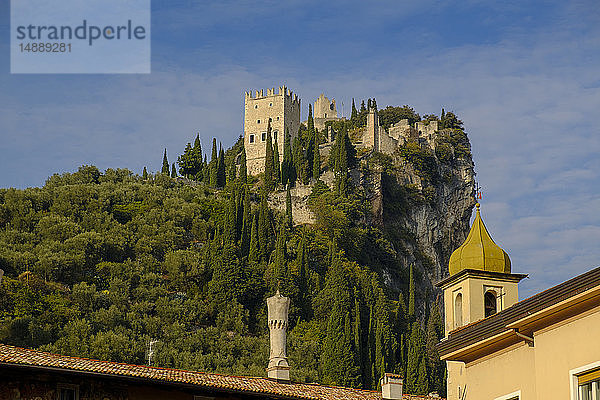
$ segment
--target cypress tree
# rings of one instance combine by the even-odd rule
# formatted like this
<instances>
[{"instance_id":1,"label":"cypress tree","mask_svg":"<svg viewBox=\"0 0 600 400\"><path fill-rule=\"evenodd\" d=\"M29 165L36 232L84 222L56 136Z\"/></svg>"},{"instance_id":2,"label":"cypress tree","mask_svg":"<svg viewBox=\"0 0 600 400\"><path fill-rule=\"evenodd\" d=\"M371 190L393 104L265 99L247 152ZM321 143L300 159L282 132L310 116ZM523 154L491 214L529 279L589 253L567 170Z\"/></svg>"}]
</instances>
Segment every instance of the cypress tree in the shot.
<instances>
[{"instance_id":1,"label":"cypress tree","mask_svg":"<svg viewBox=\"0 0 600 400\"><path fill-rule=\"evenodd\" d=\"M422 357L419 363L417 380L415 384L415 389L413 393L417 394L421 394L425 395L429 392L428 377L428 372L426 362L424 357Z\"/></svg>"},{"instance_id":2,"label":"cypress tree","mask_svg":"<svg viewBox=\"0 0 600 400\"><path fill-rule=\"evenodd\" d=\"M231 183L235 181L236 177L236 165L235 160L232 160L232 161L228 167L227 180L228 183Z\"/></svg>"},{"instance_id":3,"label":"cypress tree","mask_svg":"<svg viewBox=\"0 0 600 400\"><path fill-rule=\"evenodd\" d=\"M372 101L369 97L367 104L367 110L371 110L372 106Z\"/></svg>"},{"instance_id":4,"label":"cypress tree","mask_svg":"<svg viewBox=\"0 0 600 400\"><path fill-rule=\"evenodd\" d=\"M299 246L296 260L296 264L298 269L298 285L299 293L301 297L301 305L307 306L306 302L308 291L308 280L306 268L307 268L307 260L306 237L307 236L303 235ZM302 311L307 310L308 307L301 307Z\"/></svg>"},{"instance_id":5,"label":"cypress tree","mask_svg":"<svg viewBox=\"0 0 600 400\"><path fill-rule=\"evenodd\" d=\"M270 122L268 124L266 138L265 163L264 176L264 187L267 193L273 191L274 185L273 181L274 173L274 162L272 141L271 134L271 127Z\"/></svg>"},{"instance_id":6,"label":"cypress tree","mask_svg":"<svg viewBox=\"0 0 600 400\"><path fill-rule=\"evenodd\" d=\"M377 105L376 100L374 97L372 100L371 107L375 110L377 110Z\"/></svg>"},{"instance_id":7,"label":"cypress tree","mask_svg":"<svg viewBox=\"0 0 600 400\"><path fill-rule=\"evenodd\" d=\"M191 150L191 169L190 173L195 180L199 180L202 176L203 159L202 154L202 150L200 141L199 134L197 134L194 144L193 148Z\"/></svg>"},{"instance_id":8,"label":"cypress tree","mask_svg":"<svg viewBox=\"0 0 600 400\"><path fill-rule=\"evenodd\" d=\"M258 222L258 217L256 213L252 219L251 234L249 247L248 258L250 264L254 265L260 263L260 247L259 243Z\"/></svg>"},{"instance_id":9,"label":"cypress tree","mask_svg":"<svg viewBox=\"0 0 600 400\"><path fill-rule=\"evenodd\" d=\"M307 123L307 127L309 135L314 132L314 122L312 108L312 106L309 102L308 118Z\"/></svg>"},{"instance_id":10,"label":"cypress tree","mask_svg":"<svg viewBox=\"0 0 600 400\"><path fill-rule=\"evenodd\" d=\"M373 306L371 306L370 309L369 319L368 340L369 354L368 361L370 376L370 388L377 388L379 378L377 375L377 367L375 362L376 332L376 321Z\"/></svg>"},{"instance_id":11,"label":"cypress tree","mask_svg":"<svg viewBox=\"0 0 600 400\"><path fill-rule=\"evenodd\" d=\"M275 249L275 258L274 262L275 266L275 279L275 283L282 281L284 281L287 275L286 258L286 231L285 224L280 224L279 232L277 236L276 244Z\"/></svg>"},{"instance_id":12,"label":"cypress tree","mask_svg":"<svg viewBox=\"0 0 600 400\"><path fill-rule=\"evenodd\" d=\"M425 353L423 333L418 321L416 321L411 324L411 330L408 342L407 368L406 377L407 391L421 394L420 390L422 390L423 386L422 380L427 381L427 374L425 370L425 377L421 376L422 362L424 362L423 357Z\"/></svg>"},{"instance_id":13,"label":"cypress tree","mask_svg":"<svg viewBox=\"0 0 600 400\"><path fill-rule=\"evenodd\" d=\"M320 176L320 170L321 166L320 157L319 142L317 138L318 136L317 132L315 130L314 138L315 136L315 145L313 149L312 171L312 177L316 180L318 180Z\"/></svg>"},{"instance_id":14,"label":"cypress tree","mask_svg":"<svg viewBox=\"0 0 600 400\"><path fill-rule=\"evenodd\" d=\"M363 385L365 384L364 379L364 362L363 358L362 337L361 315L360 304L358 298L358 293L355 288L355 292L354 319L354 353L358 362L361 367L361 375L363 378Z\"/></svg>"},{"instance_id":15,"label":"cypress tree","mask_svg":"<svg viewBox=\"0 0 600 400\"><path fill-rule=\"evenodd\" d=\"M219 155L218 159L217 168L217 186L220 187L224 187L226 182L226 168L224 155L224 151L221 145L220 146Z\"/></svg>"},{"instance_id":16,"label":"cypress tree","mask_svg":"<svg viewBox=\"0 0 600 400\"><path fill-rule=\"evenodd\" d=\"M236 220L235 224L236 232L236 241L240 239L242 234L244 213L244 188L240 185L236 185L235 187L236 197L235 195L236 209Z\"/></svg>"},{"instance_id":17,"label":"cypress tree","mask_svg":"<svg viewBox=\"0 0 600 400\"><path fill-rule=\"evenodd\" d=\"M170 165L167 159L167 152L166 148L165 148L163 157L161 173L166 175L168 176L170 172Z\"/></svg>"},{"instance_id":18,"label":"cypress tree","mask_svg":"<svg viewBox=\"0 0 600 400\"><path fill-rule=\"evenodd\" d=\"M206 183L204 184L210 185L210 181L211 169L209 164L207 161L207 156L205 153L204 158L202 170L202 176L201 180L202 180Z\"/></svg>"},{"instance_id":19,"label":"cypress tree","mask_svg":"<svg viewBox=\"0 0 600 400\"><path fill-rule=\"evenodd\" d=\"M144 166L142 176L143 180L147 180L148 178L148 174L146 166Z\"/></svg>"},{"instance_id":20,"label":"cypress tree","mask_svg":"<svg viewBox=\"0 0 600 400\"><path fill-rule=\"evenodd\" d=\"M241 247L242 255L247 256L249 251L250 245L250 240L252 225L252 218L250 200L248 187L244 186L243 203L243 216L241 238Z\"/></svg>"},{"instance_id":21,"label":"cypress tree","mask_svg":"<svg viewBox=\"0 0 600 400\"><path fill-rule=\"evenodd\" d=\"M218 164L218 158L216 138L213 138L212 152L211 159L209 166L210 171L209 174L209 182L210 186L215 187L216 187L218 182L217 178Z\"/></svg>"},{"instance_id":22,"label":"cypress tree","mask_svg":"<svg viewBox=\"0 0 600 400\"><path fill-rule=\"evenodd\" d=\"M344 128L342 132L336 138L334 158L334 166L335 186L337 194L341 196L347 196L348 190L348 175L347 152L347 148L345 140L347 136Z\"/></svg>"},{"instance_id":23,"label":"cypress tree","mask_svg":"<svg viewBox=\"0 0 600 400\"><path fill-rule=\"evenodd\" d=\"M224 237L227 243L234 245L236 238L236 205L235 196L232 190L232 192L229 199L225 222L224 231Z\"/></svg>"},{"instance_id":24,"label":"cypress tree","mask_svg":"<svg viewBox=\"0 0 600 400\"><path fill-rule=\"evenodd\" d=\"M275 186L279 184L281 179L280 168L280 160L278 146L278 141L276 137L275 139L273 148L273 152L274 174L274 184Z\"/></svg>"},{"instance_id":25,"label":"cypress tree","mask_svg":"<svg viewBox=\"0 0 600 400\"><path fill-rule=\"evenodd\" d=\"M245 289L245 284L243 270L241 266L234 246L226 243L225 245L217 249L219 256L215 258L215 262L212 279L209 283L208 298L211 299L212 307L217 310L227 306L233 300L237 300L241 298Z\"/></svg>"},{"instance_id":26,"label":"cypress tree","mask_svg":"<svg viewBox=\"0 0 600 400\"><path fill-rule=\"evenodd\" d=\"M283 159L281 167L281 182L285 187L290 180L290 184L292 184L291 179L290 173L290 169L292 166L292 162L291 158L292 156L290 140L289 128L286 127L285 131L284 142L284 148Z\"/></svg>"},{"instance_id":27,"label":"cypress tree","mask_svg":"<svg viewBox=\"0 0 600 400\"><path fill-rule=\"evenodd\" d=\"M410 267L409 278L409 298L408 313L409 321L414 321L415 317L415 288L414 275L413 266L411 263Z\"/></svg>"},{"instance_id":28,"label":"cypress tree","mask_svg":"<svg viewBox=\"0 0 600 400\"><path fill-rule=\"evenodd\" d=\"M177 176L176 168L175 167L175 163L172 164L171 173L171 178L176 178Z\"/></svg>"},{"instance_id":29,"label":"cypress tree","mask_svg":"<svg viewBox=\"0 0 600 400\"><path fill-rule=\"evenodd\" d=\"M445 117L445 112L444 108L442 108L441 113L440 120L439 129L443 129L445 128L445 124L444 124L446 116Z\"/></svg>"},{"instance_id":30,"label":"cypress tree","mask_svg":"<svg viewBox=\"0 0 600 400\"><path fill-rule=\"evenodd\" d=\"M241 182L245 184L246 182L247 184L247 165L245 148L243 148L240 162L240 166L239 177Z\"/></svg>"},{"instance_id":31,"label":"cypress tree","mask_svg":"<svg viewBox=\"0 0 600 400\"><path fill-rule=\"evenodd\" d=\"M309 111L307 125L307 132L308 142L306 148L306 160L308 164L306 170L306 174L307 174L305 183L309 183L307 180L313 177L313 164L314 152L316 144L316 131L314 126L314 122L312 110L312 106L313 105L309 104Z\"/></svg>"},{"instance_id":32,"label":"cypress tree","mask_svg":"<svg viewBox=\"0 0 600 400\"><path fill-rule=\"evenodd\" d=\"M360 112L363 113L367 111L367 109L366 109L364 100L362 100L361 105L361 107Z\"/></svg>"},{"instance_id":33,"label":"cypress tree","mask_svg":"<svg viewBox=\"0 0 600 400\"><path fill-rule=\"evenodd\" d=\"M351 121L353 125L357 125L356 124L358 117L358 112L356 108L354 98L352 98L352 106L351 117Z\"/></svg>"},{"instance_id":34,"label":"cypress tree","mask_svg":"<svg viewBox=\"0 0 600 400\"><path fill-rule=\"evenodd\" d=\"M375 356L374 365L376 369L376 377L381 377L385 372L385 356L384 341L382 327L380 323L376 322L375 337Z\"/></svg>"},{"instance_id":35,"label":"cypress tree","mask_svg":"<svg viewBox=\"0 0 600 400\"><path fill-rule=\"evenodd\" d=\"M292 205L290 189L289 185L287 186L286 195L286 214L285 212L286 218L286 224L290 230L293 226Z\"/></svg>"},{"instance_id":36,"label":"cypress tree","mask_svg":"<svg viewBox=\"0 0 600 400\"><path fill-rule=\"evenodd\" d=\"M179 171L182 176L189 178L192 173L191 164L192 148L190 143L188 142L186 146L183 154L178 157L177 163L179 167Z\"/></svg>"},{"instance_id":37,"label":"cypress tree","mask_svg":"<svg viewBox=\"0 0 600 400\"><path fill-rule=\"evenodd\" d=\"M272 238L270 226L270 215L266 199L266 194L263 193L261 200L259 211L258 230L258 240L260 248L260 260L268 264L271 251L271 238Z\"/></svg>"},{"instance_id":38,"label":"cypress tree","mask_svg":"<svg viewBox=\"0 0 600 400\"><path fill-rule=\"evenodd\" d=\"M304 169L305 159L304 154L301 142L298 136L293 139L293 145L292 150L294 170L293 183L297 180L304 184L306 179L305 168Z\"/></svg>"},{"instance_id":39,"label":"cypress tree","mask_svg":"<svg viewBox=\"0 0 600 400\"><path fill-rule=\"evenodd\" d=\"M354 357L352 353L352 339L350 319L349 314L342 309L340 305L334 305L328 319L327 325L326 336L323 345L321 361L323 373L323 383L345 386L354 386L357 378L357 370L354 364Z\"/></svg>"}]
</instances>

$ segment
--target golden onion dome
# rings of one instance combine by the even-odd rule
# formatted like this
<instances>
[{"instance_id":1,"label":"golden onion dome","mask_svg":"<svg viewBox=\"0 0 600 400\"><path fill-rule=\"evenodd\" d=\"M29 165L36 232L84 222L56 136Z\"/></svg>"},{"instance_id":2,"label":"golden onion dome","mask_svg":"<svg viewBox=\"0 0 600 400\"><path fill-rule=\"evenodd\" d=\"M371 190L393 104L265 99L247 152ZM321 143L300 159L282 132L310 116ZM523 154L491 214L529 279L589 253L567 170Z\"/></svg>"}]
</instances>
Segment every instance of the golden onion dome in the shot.
<instances>
[{"instance_id":1,"label":"golden onion dome","mask_svg":"<svg viewBox=\"0 0 600 400\"><path fill-rule=\"evenodd\" d=\"M480 216L479 203L476 203L476 216L469 233L464 243L452 253L449 263L449 271L451 276L465 269L471 269L495 272L511 273L511 263L508 254L493 241L486 228Z\"/></svg>"}]
</instances>

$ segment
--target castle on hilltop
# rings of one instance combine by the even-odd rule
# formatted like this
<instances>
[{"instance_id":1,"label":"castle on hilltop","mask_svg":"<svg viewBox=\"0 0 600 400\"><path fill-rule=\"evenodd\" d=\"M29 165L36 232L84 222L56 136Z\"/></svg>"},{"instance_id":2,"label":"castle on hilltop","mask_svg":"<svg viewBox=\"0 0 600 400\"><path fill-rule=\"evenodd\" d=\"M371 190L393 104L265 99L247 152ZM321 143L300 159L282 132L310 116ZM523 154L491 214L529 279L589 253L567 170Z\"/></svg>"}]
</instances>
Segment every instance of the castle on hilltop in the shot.
<instances>
[{"instance_id":1,"label":"castle on hilltop","mask_svg":"<svg viewBox=\"0 0 600 400\"><path fill-rule=\"evenodd\" d=\"M267 89L266 93L261 89L253 94L250 90L245 93L244 140L247 163L247 170L249 174L256 175L264 172L266 151L267 131L270 122L273 145L277 144L279 155L283 157L285 135L286 129L289 133L291 141L297 137L301 122L300 117L301 99L285 86L280 86L277 92L274 88ZM369 108L366 127L361 128L355 137L357 147L369 149L387 154L392 154L396 148L403 145L409 141L417 142L435 149L435 135L439 129L438 121L420 121L411 126L408 120L404 119L390 126L386 130L380 123L378 112L376 108ZM343 120L338 116L335 99L329 99L322 93L314 102L313 113L314 126L320 130L325 130L325 122ZM335 132L329 131L325 134L326 143L321 146L330 146L335 138Z\"/></svg>"}]
</instances>

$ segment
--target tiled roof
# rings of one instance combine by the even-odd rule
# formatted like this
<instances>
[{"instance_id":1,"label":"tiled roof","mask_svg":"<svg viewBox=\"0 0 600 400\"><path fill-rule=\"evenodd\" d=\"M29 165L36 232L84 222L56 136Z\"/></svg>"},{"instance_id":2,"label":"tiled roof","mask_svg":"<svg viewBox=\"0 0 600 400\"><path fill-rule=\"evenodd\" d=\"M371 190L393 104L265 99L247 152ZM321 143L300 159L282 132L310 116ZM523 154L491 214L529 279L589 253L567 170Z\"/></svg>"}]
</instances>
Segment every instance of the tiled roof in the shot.
<instances>
[{"instance_id":1,"label":"tiled roof","mask_svg":"<svg viewBox=\"0 0 600 400\"><path fill-rule=\"evenodd\" d=\"M281 383L266 378L234 376L154 367L95 360L55 354L0 344L0 366L25 366L42 369L59 369L64 371L89 373L118 378L127 378L174 385L180 384L186 387L194 386L218 391L270 395L276 397L294 399L327 400L347 399L352 400L382 400L381 392L303 383ZM403 395L403 399L434 399L428 396Z\"/></svg>"}]
</instances>

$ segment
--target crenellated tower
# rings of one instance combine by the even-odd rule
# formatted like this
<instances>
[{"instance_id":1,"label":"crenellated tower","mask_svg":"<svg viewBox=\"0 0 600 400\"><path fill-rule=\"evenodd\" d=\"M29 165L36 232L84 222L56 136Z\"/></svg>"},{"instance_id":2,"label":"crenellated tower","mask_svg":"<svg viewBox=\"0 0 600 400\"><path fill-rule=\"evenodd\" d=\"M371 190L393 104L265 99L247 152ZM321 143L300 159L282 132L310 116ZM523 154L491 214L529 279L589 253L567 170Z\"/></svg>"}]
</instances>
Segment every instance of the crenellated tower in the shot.
<instances>
[{"instance_id":1,"label":"crenellated tower","mask_svg":"<svg viewBox=\"0 0 600 400\"><path fill-rule=\"evenodd\" d=\"M289 381L289 365L287 360L286 341L286 334L288 323L288 315L290 299L281 295L278 289L275 295L267 299L268 313L268 324L270 332L270 352L268 368L267 369L268 377L276 380Z\"/></svg>"},{"instance_id":2,"label":"crenellated tower","mask_svg":"<svg viewBox=\"0 0 600 400\"><path fill-rule=\"evenodd\" d=\"M297 95L284 86L280 86L277 92L274 88L267 89L266 93L262 90L253 92L248 90L245 94L244 141L246 152L248 174L256 175L264 171L266 148L267 127L270 121L273 144L277 139L279 155L283 156L285 132L288 128L292 141L297 135L300 124L300 100Z\"/></svg>"}]
</instances>

